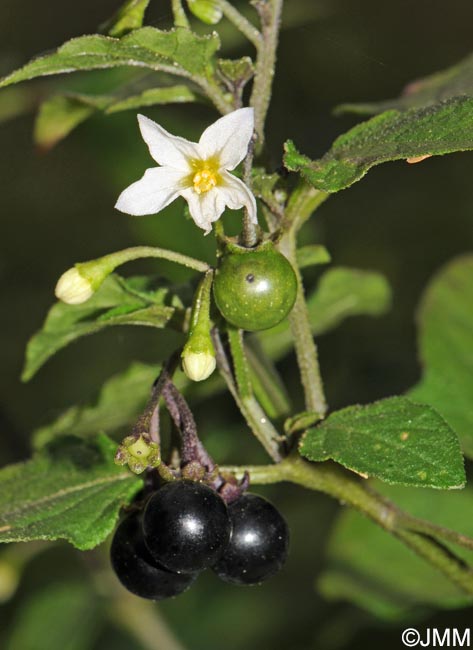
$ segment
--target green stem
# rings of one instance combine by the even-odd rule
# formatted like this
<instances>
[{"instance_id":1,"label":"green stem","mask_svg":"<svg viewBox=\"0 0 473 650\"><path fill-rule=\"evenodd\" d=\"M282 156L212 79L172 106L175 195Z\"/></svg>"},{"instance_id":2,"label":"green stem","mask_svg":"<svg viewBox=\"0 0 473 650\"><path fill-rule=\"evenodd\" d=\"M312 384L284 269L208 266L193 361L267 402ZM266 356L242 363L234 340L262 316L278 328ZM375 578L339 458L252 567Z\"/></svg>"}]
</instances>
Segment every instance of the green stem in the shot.
<instances>
[{"instance_id":1,"label":"green stem","mask_svg":"<svg viewBox=\"0 0 473 650\"><path fill-rule=\"evenodd\" d=\"M154 650L158 647L164 650L185 650L184 646L179 642L161 615L158 608L152 603L141 600L126 592L124 588L118 587L122 593L113 597L109 609L109 615L119 627L129 632L138 642L144 650ZM157 646L157 640L159 640L159 646Z\"/></svg>"},{"instance_id":2,"label":"green stem","mask_svg":"<svg viewBox=\"0 0 473 650\"><path fill-rule=\"evenodd\" d=\"M255 246L258 240L258 225L253 223L250 218L249 211L245 207L243 219L243 227L242 234L243 244L248 248ZM254 157L254 152L256 132L251 139L248 147L248 151L243 164L243 180L250 190L252 189L252 169Z\"/></svg>"},{"instance_id":3,"label":"green stem","mask_svg":"<svg viewBox=\"0 0 473 650\"><path fill-rule=\"evenodd\" d=\"M242 399L253 395L253 392L250 377L250 372L243 341L243 330L228 326L227 330L230 347L233 361L234 373L239 394Z\"/></svg>"},{"instance_id":4,"label":"green stem","mask_svg":"<svg viewBox=\"0 0 473 650\"><path fill-rule=\"evenodd\" d=\"M172 251L155 247L145 246L139 246L126 249L109 254L97 259L79 263L75 265L82 276L89 280L94 288L100 285L103 280L119 266L130 261L145 258L154 258L163 259L180 264L194 270L204 273L208 271L210 267L207 263L185 255Z\"/></svg>"},{"instance_id":5,"label":"green stem","mask_svg":"<svg viewBox=\"0 0 473 650\"><path fill-rule=\"evenodd\" d=\"M276 57L283 0L258 0L255 4L261 19L262 29L262 41L258 50L255 69L255 74L250 102L255 111L255 129L259 140L258 145L260 150L264 142L264 126L271 97L272 85L275 72Z\"/></svg>"},{"instance_id":6,"label":"green stem","mask_svg":"<svg viewBox=\"0 0 473 650\"><path fill-rule=\"evenodd\" d=\"M108 618L120 628L127 631L138 643L143 650L157 650L156 640L159 639L159 648L163 650L187 650L178 640L155 604L138 598L130 593L121 585L111 570L109 559L103 550L92 553L80 555L89 573L98 593L106 599L107 605L106 611Z\"/></svg>"},{"instance_id":7,"label":"green stem","mask_svg":"<svg viewBox=\"0 0 473 650\"><path fill-rule=\"evenodd\" d=\"M283 221L280 228L285 232L291 231L296 234L317 208L329 197L328 193L317 189L302 180L294 190L290 196Z\"/></svg>"},{"instance_id":8,"label":"green stem","mask_svg":"<svg viewBox=\"0 0 473 650\"><path fill-rule=\"evenodd\" d=\"M253 484L269 484L283 481L287 481L325 493L337 499L342 503L353 507L368 517L385 530L393 535L449 578L455 584L467 593L473 595L473 570L434 538L438 536L469 548L473 541L457 533L422 520L416 519L399 509L396 505L375 492L338 466L328 463L310 463L297 456L285 459L277 465L234 467L221 467L221 471L242 475L247 471ZM417 532L412 528L415 524L418 528Z\"/></svg>"},{"instance_id":9,"label":"green stem","mask_svg":"<svg viewBox=\"0 0 473 650\"><path fill-rule=\"evenodd\" d=\"M200 77L194 77L187 75L190 79L199 85L203 91L209 98L217 109L223 116L231 112L237 108L233 101L229 101L219 86L215 83Z\"/></svg>"},{"instance_id":10,"label":"green stem","mask_svg":"<svg viewBox=\"0 0 473 650\"><path fill-rule=\"evenodd\" d=\"M295 304L289 316L289 321L302 383L304 391L306 410L317 412L322 418L328 409L325 397L318 358L318 351L312 334L308 310L305 298L302 277L296 263L296 245L294 232L290 230L284 235L279 244L279 248L292 264L297 277L298 286Z\"/></svg>"},{"instance_id":11,"label":"green stem","mask_svg":"<svg viewBox=\"0 0 473 650\"><path fill-rule=\"evenodd\" d=\"M248 20L231 4L226 0L217 0L218 5L227 19L254 45L257 50L262 45L262 35L256 27Z\"/></svg>"},{"instance_id":12,"label":"green stem","mask_svg":"<svg viewBox=\"0 0 473 650\"><path fill-rule=\"evenodd\" d=\"M304 293L302 277L297 264L297 251L296 238L298 230L320 204L329 196L315 189L304 182L294 190L289 200L282 229L283 235L279 243L279 248L292 264L296 273L298 284L296 300L293 308L289 316L289 321L304 392L306 409L310 411L314 411L323 417L327 411L327 406L323 386L318 358L318 351L312 334L310 320Z\"/></svg>"},{"instance_id":13,"label":"green stem","mask_svg":"<svg viewBox=\"0 0 473 650\"><path fill-rule=\"evenodd\" d=\"M265 449L270 457L277 463L282 459L280 448L280 436L278 432L274 427L266 414L251 392L242 396L236 383L232 369L218 332L214 329L213 334L213 340L219 372L223 378L239 409L253 433ZM232 357L237 359L236 364L241 365L247 362L240 358L241 353L233 340Z\"/></svg>"},{"instance_id":14,"label":"green stem","mask_svg":"<svg viewBox=\"0 0 473 650\"><path fill-rule=\"evenodd\" d=\"M174 17L174 25L177 27L181 27L189 29L190 28L190 24L183 7L181 0L172 0L172 9Z\"/></svg>"}]
</instances>

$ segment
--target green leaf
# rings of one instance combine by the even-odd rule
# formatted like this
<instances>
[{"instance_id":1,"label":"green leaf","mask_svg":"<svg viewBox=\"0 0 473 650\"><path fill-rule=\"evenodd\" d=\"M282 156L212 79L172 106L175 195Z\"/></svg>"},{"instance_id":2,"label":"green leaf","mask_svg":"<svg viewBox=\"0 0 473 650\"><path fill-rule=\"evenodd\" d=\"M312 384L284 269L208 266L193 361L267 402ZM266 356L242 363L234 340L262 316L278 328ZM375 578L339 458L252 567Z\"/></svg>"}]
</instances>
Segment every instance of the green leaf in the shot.
<instances>
[{"instance_id":1,"label":"green leaf","mask_svg":"<svg viewBox=\"0 0 473 650\"><path fill-rule=\"evenodd\" d=\"M313 334L318 335L336 327L345 319L351 316L364 315L378 316L384 313L389 309L391 302L391 291L386 279L380 274L375 272L339 267L328 269L321 277L317 288L308 299L308 308ZM287 321L276 327L258 334L264 349L270 358L277 359L285 355L292 347L293 343Z\"/></svg>"},{"instance_id":2,"label":"green leaf","mask_svg":"<svg viewBox=\"0 0 473 650\"><path fill-rule=\"evenodd\" d=\"M150 389L160 370L159 366L143 364L136 362L125 371L110 378L103 386L95 403L85 406L73 406L52 423L37 430L33 435L33 443L36 448L40 448L59 435L70 435L85 436L100 431L110 433L133 422L144 406L148 398Z\"/></svg>"},{"instance_id":3,"label":"green leaf","mask_svg":"<svg viewBox=\"0 0 473 650\"><path fill-rule=\"evenodd\" d=\"M200 96L183 84L166 87L162 87L146 89L141 93L120 99L114 98L105 111L107 113L113 113L126 110L139 108L148 106L161 105L172 103L183 103L199 101Z\"/></svg>"},{"instance_id":4,"label":"green leaf","mask_svg":"<svg viewBox=\"0 0 473 650\"><path fill-rule=\"evenodd\" d=\"M0 92L0 124L8 121L14 118L29 112L35 107L38 101L37 93L28 88L10 88Z\"/></svg>"},{"instance_id":5,"label":"green leaf","mask_svg":"<svg viewBox=\"0 0 473 650\"><path fill-rule=\"evenodd\" d=\"M262 350L260 345L256 337L246 339L246 353L250 378L250 382L256 398L268 416L274 420L288 414L291 409L290 399L286 388L275 366Z\"/></svg>"},{"instance_id":6,"label":"green leaf","mask_svg":"<svg viewBox=\"0 0 473 650\"><path fill-rule=\"evenodd\" d=\"M43 148L50 148L65 137L80 124L96 113L102 111L108 114L148 106L198 101L199 96L183 84L167 87L151 88L130 96L106 95L101 96L73 93L52 96L42 103L36 119L34 138L36 143Z\"/></svg>"},{"instance_id":7,"label":"green leaf","mask_svg":"<svg viewBox=\"0 0 473 650\"><path fill-rule=\"evenodd\" d=\"M61 436L33 456L31 460L6 467L0 470L0 542L65 539L81 550L90 549L101 543L113 530L121 505L129 503L143 483L129 472L114 463L115 444L102 433L86 441L72 436Z\"/></svg>"},{"instance_id":8,"label":"green leaf","mask_svg":"<svg viewBox=\"0 0 473 650\"><path fill-rule=\"evenodd\" d=\"M316 265L328 264L331 260L330 254L324 246L318 245L308 245L297 249L296 256L297 265L298 265L300 269Z\"/></svg>"},{"instance_id":9,"label":"green leaf","mask_svg":"<svg viewBox=\"0 0 473 650\"><path fill-rule=\"evenodd\" d=\"M43 102L40 108L35 122L34 139L39 146L45 149L49 148L65 137L75 128L99 110L105 108L108 104L108 97L94 96L55 95Z\"/></svg>"},{"instance_id":10,"label":"green leaf","mask_svg":"<svg viewBox=\"0 0 473 650\"><path fill-rule=\"evenodd\" d=\"M390 619L406 618L411 622L428 607L454 608L471 604L473 600L434 568L407 548L399 541L353 510L345 510L339 518L328 545L327 567L317 582L320 590L330 600L349 600L383 618ZM473 490L469 488L454 492L431 491L388 486L377 483L372 486L412 515L461 532L466 535L473 537L473 518L464 515L473 510ZM473 560L473 553L455 546L455 552L471 564Z\"/></svg>"},{"instance_id":11,"label":"green leaf","mask_svg":"<svg viewBox=\"0 0 473 650\"><path fill-rule=\"evenodd\" d=\"M263 201L268 207L273 208L275 212L282 211L283 207L283 203L280 203L275 196L276 186L281 179L280 175L276 173L269 174L262 168L254 168L252 171L252 190L255 196ZM288 197L284 191L283 196L283 201Z\"/></svg>"},{"instance_id":12,"label":"green leaf","mask_svg":"<svg viewBox=\"0 0 473 650\"><path fill-rule=\"evenodd\" d=\"M22 376L23 381L28 381L49 358L59 350L83 336L98 332L107 327L119 325L139 325L163 329L168 325L182 330L184 314L181 301L166 287L161 287L155 292L141 292L133 289L133 279L125 281L114 274L107 279L96 293L85 303L78 305L69 305L59 302L51 308L41 330L32 337L27 345L25 365Z\"/></svg>"},{"instance_id":13,"label":"green leaf","mask_svg":"<svg viewBox=\"0 0 473 650\"><path fill-rule=\"evenodd\" d=\"M106 31L110 37L120 37L127 33L142 27L144 20L145 12L149 4L150 0L127 0L109 22L102 26L102 31Z\"/></svg>"},{"instance_id":14,"label":"green leaf","mask_svg":"<svg viewBox=\"0 0 473 650\"><path fill-rule=\"evenodd\" d=\"M169 31L162 31L152 27L144 27L133 31L119 39L98 35L88 35L72 39L60 47L55 53L34 59L21 68L0 81L0 87L43 76L77 71L124 66L135 66L148 68L157 71L174 72L178 74L208 78L212 76L215 64L214 55L220 45L218 35L214 33L208 36L199 36L186 29L177 29Z\"/></svg>"},{"instance_id":15,"label":"green leaf","mask_svg":"<svg viewBox=\"0 0 473 650\"><path fill-rule=\"evenodd\" d=\"M434 278L424 294L418 314L420 359L424 369L423 379L410 393L411 399L432 405L446 420L459 435L465 454L473 459L473 262L473 255L469 254L456 259L444 267Z\"/></svg>"},{"instance_id":16,"label":"green leaf","mask_svg":"<svg viewBox=\"0 0 473 650\"><path fill-rule=\"evenodd\" d=\"M218 59L217 64L219 72L233 85L239 88L243 88L246 84L254 75L254 67L252 59L247 56L237 59Z\"/></svg>"},{"instance_id":17,"label":"green leaf","mask_svg":"<svg viewBox=\"0 0 473 650\"><path fill-rule=\"evenodd\" d=\"M300 453L311 461L323 461L331 459L366 477L373 476L391 484L448 489L462 488L465 483L465 471L458 438L441 416L429 406L414 403L403 397L393 397L362 406L356 405L334 412L318 426L308 429L301 440Z\"/></svg>"},{"instance_id":18,"label":"green leaf","mask_svg":"<svg viewBox=\"0 0 473 650\"><path fill-rule=\"evenodd\" d=\"M90 650L95 641L100 623L100 603L90 588L82 582L64 582L50 585L28 597L25 603L16 608L13 623L13 628L3 650L38 650L44 646L49 650Z\"/></svg>"},{"instance_id":19,"label":"green leaf","mask_svg":"<svg viewBox=\"0 0 473 650\"><path fill-rule=\"evenodd\" d=\"M461 97L445 101L420 109L411 109L404 112L388 111L358 125L338 138L327 153L321 159L313 161L299 153L292 142L288 141L285 146L285 165L289 170L300 172L304 178L316 188L328 192L335 192L348 187L360 179L374 166L385 162L403 159L411 159L473 149L473 98Z\"/></svg>"},{"instance_id":20,"label":"green leaf","mask_svg":"<svg viewBox=\"0 0 473 650\"><path fill-rule=\"evenodd\" d=\"M409 83L404 89L400 97L391 100L376 102L354 103L348 103L338 106L335 112L339 114L350 112L363 115L372 115L391 109L404 110L423 107L437 103L443 100L464 95L471 97L473 93L473 54L470 54L456 65L418 80Z\"/></svg>"}]
</instances>

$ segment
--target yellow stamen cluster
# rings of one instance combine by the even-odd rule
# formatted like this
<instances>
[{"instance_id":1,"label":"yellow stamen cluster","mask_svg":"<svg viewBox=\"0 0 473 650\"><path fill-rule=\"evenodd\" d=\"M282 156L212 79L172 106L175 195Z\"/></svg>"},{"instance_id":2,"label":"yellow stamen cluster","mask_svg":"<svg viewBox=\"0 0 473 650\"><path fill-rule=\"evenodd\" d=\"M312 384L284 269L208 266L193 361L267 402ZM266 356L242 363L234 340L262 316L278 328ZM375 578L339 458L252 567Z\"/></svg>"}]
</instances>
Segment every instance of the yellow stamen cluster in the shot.
<instances>
[{"instance_id":1,"label":"yellow stamen cluster","mask_svg":"<svg viewBox=\"0 0 473 650\"><path fill-rule=\"evenodd\" d=\"M200 195L201 194L207 192L212 189L217 185L217 174L212 170L206 167L202 167L193 177L193 186L196 193Z\"/></svg>"}]
</instances>

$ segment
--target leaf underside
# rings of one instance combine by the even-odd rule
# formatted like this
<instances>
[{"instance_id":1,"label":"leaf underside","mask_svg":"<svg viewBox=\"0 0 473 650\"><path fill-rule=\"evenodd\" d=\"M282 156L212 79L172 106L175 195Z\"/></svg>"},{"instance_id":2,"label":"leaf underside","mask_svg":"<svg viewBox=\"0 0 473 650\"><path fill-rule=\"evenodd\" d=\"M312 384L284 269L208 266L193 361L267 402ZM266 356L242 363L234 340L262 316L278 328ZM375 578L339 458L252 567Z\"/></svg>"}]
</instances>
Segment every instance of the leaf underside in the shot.
<instances>
[{"instance_id":1,"label":"leaf underside","mask_svg":"<svg viewBox=\"0 0 473 650\"><path fill-rule=\"evenodd\" d=\"M59 350L81 337L98 332L107 327L121 325L140 325L162 329L168 325L180 329L184 318L184 311L179 300L165 284L152 292L133 291L132 283L140 278L125 280L116 275L111 275L105 281L98 291L85 303L78 305L69 305L59 302L51 308L41 330L32 337L27 345L26 356L22 378L25 382L32 378L43 364Z\"/></svg>"}]
</instances>

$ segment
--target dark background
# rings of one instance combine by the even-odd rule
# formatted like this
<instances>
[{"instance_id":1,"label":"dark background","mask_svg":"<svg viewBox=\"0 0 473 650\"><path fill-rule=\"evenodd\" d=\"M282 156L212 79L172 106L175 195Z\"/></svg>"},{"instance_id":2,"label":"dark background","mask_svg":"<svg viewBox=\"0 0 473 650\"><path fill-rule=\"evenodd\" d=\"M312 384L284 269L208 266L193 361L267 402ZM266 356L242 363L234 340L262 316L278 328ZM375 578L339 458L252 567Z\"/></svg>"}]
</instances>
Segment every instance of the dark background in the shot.
<instances>
[{"instance_id":1,"label":"dark background","mask_svg":"<svg viewBox=\"0 0 473 650\"><path fill-rule=\"evenodd\" d=\"M139 328L109 330L60 352L28 386L19 382L25 342L41 323L52 300L56 278L73 263L137 243L154 243L212 259L213 247L175 207L160 216L134 219L113 210L118 193L151 164L147 151L137 131L135 112L91 119L46 155L36 150L32 142L33 119L31 114L0 125L0 198L1 202L0 269L2 315L0 321L0 461L4 464L28 456L30 431L54 418L71 403L91 401L104 380L136 359L151 362L160 360L171 342L163 335ZM394 292L393 309L379 319L355 318L320 340L320 355L331 408L402 392L415 382L421 373L416 360L415 309L426 282L448 259L473 248L471 183L473 155L464 153L427 160L419 165L392 163L373 169L363 181L327 201L302 236L327 245L335 264L377 270L387 275ZM273 99L266 129L272 167L279 167L283 140L290 136L304 153L320 157L336 137L357 121L352 117L334 118L330 111L344 101L378 100L396 96L407 82L453 64L470 52L473 3L464 0L381 3L376 0L287 0ZM229 648L300 650L312 648L362 648L369 644L400 648L399 627L383 624L346 604L329 605L318 597L312 585L323 562L323 549L337 505L323 497L291 487L265 489L289 519L293 538L291 556L284 573L263 587L243 590L221 585L209 575L179 600L163 604L161 610L180 640L191 650ZM84 0L79 3L0 0L0 71L1 75L76 35L93 32L117 8L117 2ZM34 558L17 594L0 609L0 634L8 636L29 597L56 579L81 575L82 560L69 547L58 545ZM228 401L220 399L197 408L199 425L223 463L264 460ZM150 109L144 112L174 131L193 138L216 116L210 109L186 106ZM464 611L432 615L423 625L466 626L472 614ZM90 648L139 648L132 639L120 638L109 628ZM165 0L152 0L147 23L160 27L169 26L170 12ZM100 72L66 82L96 90L113 81L113 76ZM185 277L171 266L156 263L131 267L132 272L156 268L178 279ZM246 54L244 46L230 30L228 56ZM291 357L280 365L286 377L296 376ZM63 78L40 84L42 89L64 86ZM228 436L241 436L236 445Z\"/></svg>"}]
</instances>

